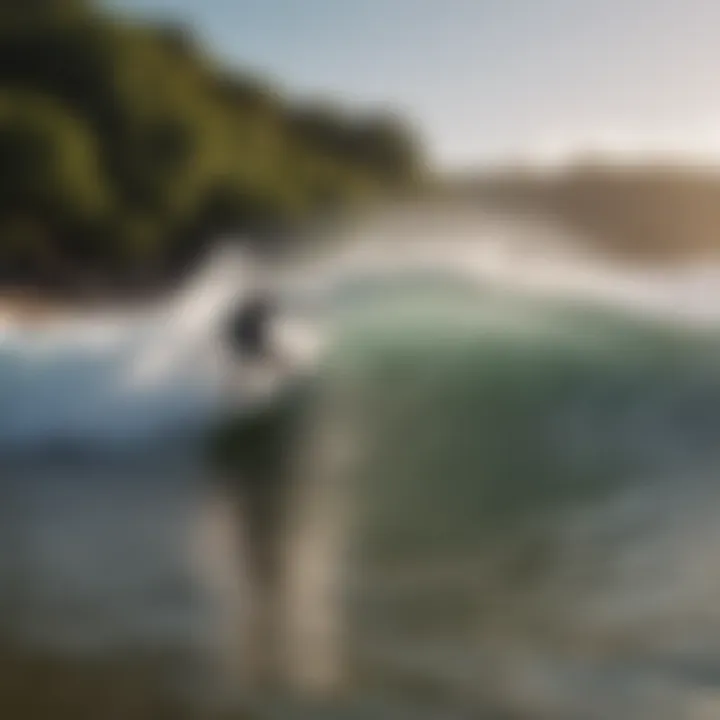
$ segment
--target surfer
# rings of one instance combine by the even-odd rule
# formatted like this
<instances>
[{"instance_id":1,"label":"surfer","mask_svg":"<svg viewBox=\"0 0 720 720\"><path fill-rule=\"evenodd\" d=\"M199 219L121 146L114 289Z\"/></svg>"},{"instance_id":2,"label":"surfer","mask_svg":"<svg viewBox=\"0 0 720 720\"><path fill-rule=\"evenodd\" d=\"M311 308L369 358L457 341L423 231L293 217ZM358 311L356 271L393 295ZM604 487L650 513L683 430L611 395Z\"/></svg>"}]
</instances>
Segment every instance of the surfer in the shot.
<instances>
[{"instance_id":1,"label":"surfer","mask_svg":"<svg viewBox=\"0 0 720 720\"><path fill-rule=\"evenodd\" d=\"M311 385L282 353L273 334L273 323L279 310L276 298L266 289L260 289L232 311L224 330L225 340L239 362L233 382L252 395L260 388L259 396L254 395L250 404L220 428L213 439L211 452L219 472L219 477L236 503L248 575L254 595L253 622L247 651L257 683L271 682L281 674L283 611L283 585L285 581L286 521L291 501L294 451L302 421L305 395L310 392Z\"/></svg>"}]
</instances>

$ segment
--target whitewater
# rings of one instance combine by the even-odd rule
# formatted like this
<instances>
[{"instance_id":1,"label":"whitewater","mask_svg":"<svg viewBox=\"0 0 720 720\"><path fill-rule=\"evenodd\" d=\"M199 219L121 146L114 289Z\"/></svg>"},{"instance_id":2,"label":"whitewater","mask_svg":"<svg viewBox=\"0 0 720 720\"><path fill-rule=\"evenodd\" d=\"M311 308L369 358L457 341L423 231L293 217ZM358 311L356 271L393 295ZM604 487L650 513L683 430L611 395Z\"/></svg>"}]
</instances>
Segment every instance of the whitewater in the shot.
<instances>
[{"instance_id":1,"label":"whitewater","mask_svg":"<svg viewBox=\"0 0 720 720\"><path fill-rule=\"evenodd\" d=\"M320 377L328 397L315 415L315 442L350 449L331 461L313 445L299 452L316 487L309 526L336 524L313 540L347 548L341 557L314 549L315 556L341 565L343 637L351 691L329 716L454 717L663 720L704 720L720 714L720 574L713 556L720 534L720 366L720 265L709 261L681 267L633 268L591 255L579 239L549 223L488 213L423 215L415 210L382 218L265 270L281 299L275 340L297 368ZM287 378L258 383L256 372L231 356L221 337L226 313L253 288L253 263L245 253L227 245L177 295L139 310L89 314L30 328L8 317L0 331L0 513L0 598L3 632L25 646L90 653L166 647L176 660L163 666L163 682L183 691L217 689L219 647L240 627L245 596L232 518L221 498L210 493L200 451L207 429L225 414L249 411L272 398ZM307 577L296 586L298 606L313 614L307 578L317 571L299 562ZM346 516L332 510L341 494L350 509Z\"/></svg>"}]
</instances>

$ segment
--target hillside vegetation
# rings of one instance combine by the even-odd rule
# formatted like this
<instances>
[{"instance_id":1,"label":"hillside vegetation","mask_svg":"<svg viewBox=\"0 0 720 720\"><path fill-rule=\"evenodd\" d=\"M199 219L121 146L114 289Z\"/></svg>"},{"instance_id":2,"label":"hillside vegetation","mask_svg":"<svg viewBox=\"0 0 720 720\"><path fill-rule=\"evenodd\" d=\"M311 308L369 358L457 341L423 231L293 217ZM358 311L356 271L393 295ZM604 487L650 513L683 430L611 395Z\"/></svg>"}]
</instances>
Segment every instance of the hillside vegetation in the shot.
<instances>
[{"instance_id":1,"label":"hillside vegetation","mask_svg":"<svg viewBox=\"0 0 720 720\"><path fill-rule=\"evenodd\" d=\"M112 15L87 0L10 0L0 5L0 283L35 282L47 287L156 282L186 266L218 233L248 232L267 241L317 217L335 213L412 183L422 166L419 144L412 129L392 114L359 116L327 103L291 103L271 82L220 66L183 25L159 25Z\"/></svg>"}]
</instances>

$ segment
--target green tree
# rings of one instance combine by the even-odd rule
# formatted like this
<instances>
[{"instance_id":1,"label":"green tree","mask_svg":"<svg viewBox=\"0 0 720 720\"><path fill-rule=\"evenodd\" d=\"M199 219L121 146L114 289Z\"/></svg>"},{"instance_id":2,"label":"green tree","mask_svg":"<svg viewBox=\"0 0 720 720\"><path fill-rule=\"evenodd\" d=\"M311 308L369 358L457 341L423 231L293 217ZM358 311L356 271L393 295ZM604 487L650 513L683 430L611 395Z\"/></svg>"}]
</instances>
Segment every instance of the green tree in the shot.
<instances>
[{"instance_id":1,"label":"green tree","mask_svg":"<svg viewBox=\"0 0 720 720\"><path fill-rule=\"evenodd\" d=\"M393 118L371 118L359 122L340 109L320 103L298 105L287 100L266 80L218 67L182 26L141 24L104 13L85 0L7 0L0 9L0 244L22 247L39 264L41 245L68 264L101 266L111 274L135 273L142 265L162 271L194 255L215 233L237 231L260 233L305 222L319 212L338 211L409 180L419 166L419 148L409 130Z\"/></svg>"}]
</instances>

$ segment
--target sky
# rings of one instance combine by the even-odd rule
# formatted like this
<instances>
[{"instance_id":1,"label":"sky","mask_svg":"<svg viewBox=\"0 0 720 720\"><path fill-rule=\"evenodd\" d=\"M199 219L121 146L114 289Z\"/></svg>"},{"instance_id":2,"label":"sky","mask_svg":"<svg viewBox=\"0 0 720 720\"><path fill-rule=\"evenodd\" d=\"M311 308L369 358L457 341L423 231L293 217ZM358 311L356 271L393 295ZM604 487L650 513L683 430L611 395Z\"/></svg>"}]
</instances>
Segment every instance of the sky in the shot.
<instances>
[{"instance_id":1,"label":"sky","mask_svg":"<svg viewBox=\"0 0 720 720\"><path fill-rule=\"evenodd\" d=\"M304 96L329 96L361 109L387 105L407 115L417 124L435 162L446 168L473 167L510 161L555 162L573 154L600 152L627 155L689 156L696 160L720 161L720 0L105 0L105 4L132 13L180 20L190 24L217 57L228 64L263 71L287 91Z\"/></svg>"}]
</instances>

